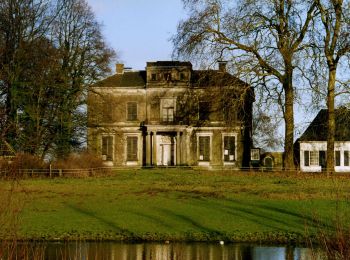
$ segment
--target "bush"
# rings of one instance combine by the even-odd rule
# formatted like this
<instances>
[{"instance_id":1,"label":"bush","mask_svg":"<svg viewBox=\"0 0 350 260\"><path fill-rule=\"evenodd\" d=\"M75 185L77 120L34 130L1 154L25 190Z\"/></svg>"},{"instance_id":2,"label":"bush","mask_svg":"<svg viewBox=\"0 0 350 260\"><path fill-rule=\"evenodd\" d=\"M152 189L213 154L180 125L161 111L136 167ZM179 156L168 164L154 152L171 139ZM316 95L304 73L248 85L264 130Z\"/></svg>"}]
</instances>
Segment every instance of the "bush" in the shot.
<instances>
[{"instance_id":1,"label":"bush","mask_svg":"<svg viewBox=\"0 0 350 260\"><path fill-rule=\"evenodd\" d=\"M65 159L57 160L52 163L52 167L58 169L84 169L99 168L104 167L103 161L101 157L89 152L86 151L78 154L76 153L70 155Z\"/></svg>"},{"instance_id":2,"label":"bush","mask_svg":"<svg viewBox=\"0 0 350 260\"><path fill-rule=\"evenodd\" d=\"M18 153L14 158L8 159L2 158L0 161L0 168L3 176L4 176L11 179L23 178L26 173L20 170L27 169L35 169L39 170L46 169L48 168L48 164L42 160L42 159L37 156L25 153Z\"/></svg>"}]
</instances>

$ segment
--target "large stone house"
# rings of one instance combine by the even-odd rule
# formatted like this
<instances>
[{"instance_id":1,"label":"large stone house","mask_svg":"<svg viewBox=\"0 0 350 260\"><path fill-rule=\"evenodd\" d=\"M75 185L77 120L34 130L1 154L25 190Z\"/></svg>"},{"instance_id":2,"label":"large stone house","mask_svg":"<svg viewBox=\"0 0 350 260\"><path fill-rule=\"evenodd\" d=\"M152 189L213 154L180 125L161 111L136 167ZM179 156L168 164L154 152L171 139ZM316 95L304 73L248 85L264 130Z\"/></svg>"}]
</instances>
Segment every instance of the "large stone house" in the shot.
<instances>
[{"instance_id":1,"label":"large stone house","mask_svg":"<svg viewBox=\"0 0 350 260\"><path fill-rule=\"evenodd\" d=\"M218 70L193 70L191 62L167 61L147 62L146 70L134 71L124 68L123 64L116 64L116 74L103 80L92 86L89 91L88 106L88 148L100 154L109 166L172 166L181 165L214 167L218 166L245 167L249 166L252 129L252 104L254 100L254 92L250 86L226 72L226 63L220 62Z\"/></svg>"},{"instance_id":2,"label":"large stone house","mask_svg":"<svg viewBox=\"0 0 350 260\"><path fill-rule=\"evenodd\" d=\"M327 123L327 109L321 109L317 115L295 144L295 149L297 161L300 167L301 171L310 172L319 172L326 169L327 134L328 130ZM350 110L344 107L342 107L335 110L335 126L336 126L334 150L335 161L335 172L350 172Z\"/></svg>"}]
</instances>

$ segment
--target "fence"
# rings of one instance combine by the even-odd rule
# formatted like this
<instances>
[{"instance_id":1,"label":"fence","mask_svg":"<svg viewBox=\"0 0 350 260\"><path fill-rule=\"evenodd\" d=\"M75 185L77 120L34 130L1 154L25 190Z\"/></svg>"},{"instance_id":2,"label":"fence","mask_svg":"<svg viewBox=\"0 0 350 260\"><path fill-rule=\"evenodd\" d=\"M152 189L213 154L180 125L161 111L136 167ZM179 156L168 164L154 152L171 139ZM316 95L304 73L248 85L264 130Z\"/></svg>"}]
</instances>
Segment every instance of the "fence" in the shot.
<instances>
[{"instance_id":1,"label":"fence","mask_svg":"<svg viewBox=\"0 0 350 260\"><path fill-rule=\"evenodd\" d=\"M283 169L281 168L267 169L263 167L251 168L244 168L221 166L217 165L217 166L206 167L202 166L132 166L110 167L79 169L57 169L53 168L41 169L20 169L14 170L4 169L0 169L0 177L20 178L33 177L84 177L107 176L118 171L127 171L131 173L137 173L137 171L142 169L146 171L149 170L160 170L158 171L167 170L192 170L199 173L204 172L214 172L235 173L241 172L244 173L261 173L265 174L272 173L299 174L301 173L300 169ZM313 172L322 175L329 175L330 171L324 171L320 172ZM350 175L350 173L340 172L333 172L334 174L341 175L343 174ZM313 174L310 172L304 172L304 174Z\"/></svg>"},{"instance_id":2,"label":"fence","mask_svg":"<svg viewBox=\"0 0 350 260\"><path fill-rule=\"evenodd\" d=\"M78 169L55 169L51 168L45 169L20 169L16 170L0 169L0 177L88 177L108 175L112 172L110 168L105 167L104 168L100 168Z\"/></svg>"}]
</instances>

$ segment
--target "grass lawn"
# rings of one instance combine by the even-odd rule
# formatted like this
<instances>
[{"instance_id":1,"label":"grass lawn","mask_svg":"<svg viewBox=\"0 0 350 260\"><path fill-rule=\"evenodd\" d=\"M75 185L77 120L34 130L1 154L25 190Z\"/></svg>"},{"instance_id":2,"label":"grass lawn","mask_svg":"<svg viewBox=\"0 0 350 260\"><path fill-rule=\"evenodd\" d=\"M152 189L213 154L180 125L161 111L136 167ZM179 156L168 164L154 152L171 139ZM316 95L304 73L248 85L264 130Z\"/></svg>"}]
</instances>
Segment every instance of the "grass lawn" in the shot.
<instances>
[{"instance_id":1,"label":"grass lawn","mask_svg":"<svg viewBox=\"0 0 350 260\"><path fill-rule=\"evenodd\" d=\"M133 240L183 240L210 241L217 240L279 242L301 242L306 234L314 234L320 228L333 227L335 216L346 217L350 209L348 201L350 193L350 176L337 176L328 178L320 175L289 175L273 173L259 173L219 172L170 169L161 169L157 170L137 170L118 172L108 177L80 178L30 179L20 181L15 187L12 200L17 204L17 210L19 218L18 227L18 238L25 239L100 239ZM0 181L0 190L3 200L9 192L10 182Z\"/></svg>"}]
</instances>

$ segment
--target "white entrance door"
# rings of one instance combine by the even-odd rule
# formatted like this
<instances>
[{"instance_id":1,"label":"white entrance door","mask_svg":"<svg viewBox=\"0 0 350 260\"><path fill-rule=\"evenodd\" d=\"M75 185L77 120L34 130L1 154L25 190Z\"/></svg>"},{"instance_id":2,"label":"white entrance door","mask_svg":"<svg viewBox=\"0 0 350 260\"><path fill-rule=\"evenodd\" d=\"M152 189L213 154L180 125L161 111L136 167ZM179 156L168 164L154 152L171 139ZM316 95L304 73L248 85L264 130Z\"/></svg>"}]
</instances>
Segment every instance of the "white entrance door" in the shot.
<instances>
[{"instance_id":1,"label":"white entrance door","mask_svg":"<svg viewBox=\"0 0 350 260\"><path fill-rule=\"evenodd\" d=\"M173 137L164 135L160 136L157 136L157 165L164 166L170 166L175 164L175 159L176 161L175 154L175 145L172 141Z\"/></svg>"},{"instance_id":2,"label":"white entrance door","mask_svg":"<svg viewBox=\"0 0 350 260\"><path fill-rule=\"evenodd\" d=\"M171 165L171 144L163 144L162 146L163 148L162 165L166 166Z\"/></svg>"}]
</instances>

